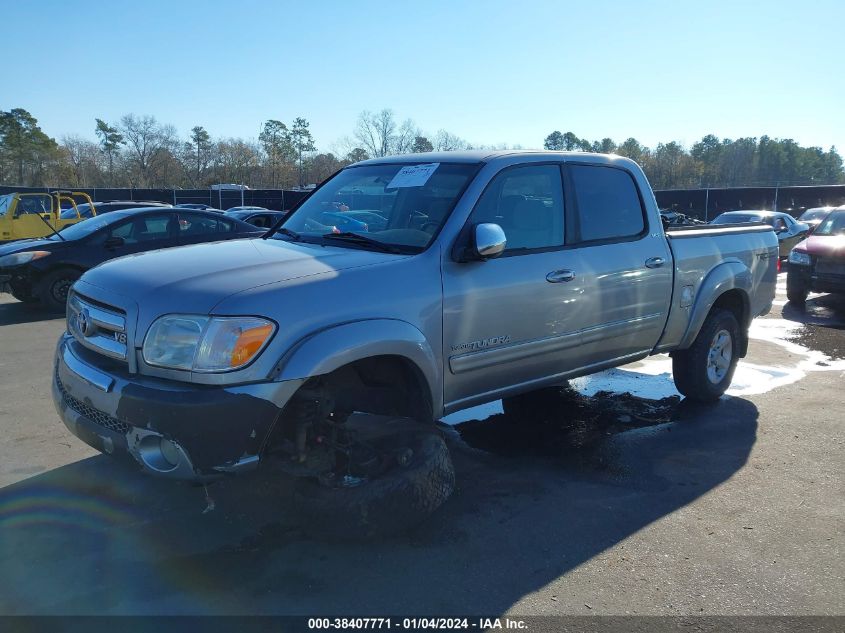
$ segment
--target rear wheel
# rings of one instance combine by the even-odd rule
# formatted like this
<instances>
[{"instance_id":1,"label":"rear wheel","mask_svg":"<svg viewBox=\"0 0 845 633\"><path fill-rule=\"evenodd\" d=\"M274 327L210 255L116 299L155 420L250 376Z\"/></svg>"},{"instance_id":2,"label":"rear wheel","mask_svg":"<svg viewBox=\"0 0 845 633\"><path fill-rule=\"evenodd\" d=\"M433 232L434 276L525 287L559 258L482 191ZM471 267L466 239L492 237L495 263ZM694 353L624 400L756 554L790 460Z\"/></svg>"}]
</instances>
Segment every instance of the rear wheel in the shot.
<instances>
[{"instance_id":1,"label":"rear wheel","mask_svg":"<svg viewBox=\"0 0 845 633\"><path fill-rule=\"evenodd\" d=\"M81 275L80 271L68 268L64 268L50 272L42 278L40 285L40 298L45 307L52 311L62 311L64 310L70 288L73 284Z\"/></svg>"},{"instance_id":2,"label":"rear wheel","mask_svg":"<svg viewBox=\"0 0 845 633\"><path fill-rule=\"evenodd\" d=\"M801 305L805 304L809 291L806 283L807 282L791 271L787 273L787 297L789 302Z\"/></svg>"},{"instance_id":3,"label":"rear wheel","mask_svg":"<svg viewBox=\"0 0 845 633\"><path fill-rule=\"evenodd\" d=\"M730 385L738 361L740 348L740 329L739 324L733 312L718 308L711 311L692 345L687 349L672 353L674 382L678 391L689 399L702 402L713 402L719 399Z\"/></svg>"}]
</instances>

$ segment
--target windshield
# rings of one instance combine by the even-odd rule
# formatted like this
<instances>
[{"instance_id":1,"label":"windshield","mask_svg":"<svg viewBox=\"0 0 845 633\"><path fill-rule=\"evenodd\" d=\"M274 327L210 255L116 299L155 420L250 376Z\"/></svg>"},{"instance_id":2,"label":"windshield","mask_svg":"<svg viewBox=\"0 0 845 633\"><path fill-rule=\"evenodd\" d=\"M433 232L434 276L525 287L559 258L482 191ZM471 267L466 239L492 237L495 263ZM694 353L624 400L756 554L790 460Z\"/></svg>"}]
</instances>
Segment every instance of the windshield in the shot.
<instances>
[{"instance_id":1,"label":"windshield","mask_svg":"<svg viewBox=\"0 0 845 633\"><path fill-rule=\"evenodd\" d=\"M802 221L819 220L825 217L829 212L830 214L830 209L816 209L812 210L808 210L798 218Z\"/></svg>"},{"instance_id":2,"label":"windshield","mask_svg":"<svg viewBox=\"0 0 845 633\"><path fill-rule=\"evenodd\" d=\"M712 221L712 224L726 224L735 223L758 222L762 222L764 221L762 217L758 215L748 214L722 214Z\"/></svg>"},{"instance_id":3,"label":"windshield","mask_svg":"<svg viewBox=\"0 0 845 633\"><path fill-rule=\"evenodd\" d=\"M45 238L53 241L70 240L76 240L81 239L110 224L117 219L124 216L113 214L108 214L109 218L102 216L97 216L68 225L60 230L61 237L53 234Z\"/></svg>"},{"instance_id":4,"label":"windshield","mask_svg":"<svg viewBox=\"0 0 845 633\"><path fill-rule=\"evenodd\" d=\"M5 215L12 205L14 198L13 194L6 195L0 196L0 216Z\"/></svg>"},{"instance_id":5,"label":"windshield","mask_svg":"<svg viewBox=\"0 0 845 633\"><path fill-rule=\"evenodd\" d=\"M845 211L834 211L829 214L812 235L845 235Z\"/></svg>"},{"instance_id":6,"label":"windshield","mask_svg":"<svg viewBox=\"0 0 845 633\"><path fill-rule=\"evenodd\" d=\"M443 225L462 192L476 171L476 164L415 163L371 165L346 168L313 193L284 223L285 228L307 238L336 234L353 233L399 249L403 252L418 252L427 247ZM276 234L277 238L290 239L290 235ZM366 244L365 240L355 240L356 245ZM334 239L331 244L343 244Z\"/></svg>"}]
</instances>

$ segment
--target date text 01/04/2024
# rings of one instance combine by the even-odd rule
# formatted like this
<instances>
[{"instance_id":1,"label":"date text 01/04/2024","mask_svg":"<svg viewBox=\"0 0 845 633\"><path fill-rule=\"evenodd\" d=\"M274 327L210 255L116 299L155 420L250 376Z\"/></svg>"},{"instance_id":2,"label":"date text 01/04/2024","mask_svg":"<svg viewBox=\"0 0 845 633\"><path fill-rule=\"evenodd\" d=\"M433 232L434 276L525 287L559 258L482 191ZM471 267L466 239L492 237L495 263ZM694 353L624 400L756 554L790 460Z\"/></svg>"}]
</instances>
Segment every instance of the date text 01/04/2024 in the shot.
<instances>
[{"instance_id":1,"label":"date text 01/04/2024","mask_svg":"<svg viewBox=\"0 0 845 633\"><path fill-rule=\"evenodd\" d=\"M474 630L491 630L500 629L523 630L527 628L525 621L506 618L404 618L400 619L372 617L360 618L309 618L308 623L308 629L315 630L347 629L416 630L448 630L453 629Z\"/></svg>"}]
</instances>

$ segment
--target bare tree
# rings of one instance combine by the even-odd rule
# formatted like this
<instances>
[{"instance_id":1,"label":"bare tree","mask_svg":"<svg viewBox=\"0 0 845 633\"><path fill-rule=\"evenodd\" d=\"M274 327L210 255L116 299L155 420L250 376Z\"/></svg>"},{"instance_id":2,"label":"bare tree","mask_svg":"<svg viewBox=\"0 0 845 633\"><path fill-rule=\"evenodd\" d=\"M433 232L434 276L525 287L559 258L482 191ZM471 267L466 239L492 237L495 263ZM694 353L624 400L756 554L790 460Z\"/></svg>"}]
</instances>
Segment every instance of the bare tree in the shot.
<instances>
[{"instance_id":1,"label":"bare tree","mask_svg":"<svg viewBox=\"0 0 845 633\"><path fill-rule=\"evenodd\" d=\"M393 111L389 109L384 109L376 114L366 111L360 113L354 135L369 156L375 158L390 155L396 129Z\"/></svg>"},{"instance_id":2,"label":"bare tree","mask_svg":"<svg viewBox=\"0 0 845 633\"><path fill-rule=\"evenodd\" d=\"M101 179L101 167L99 163L100 153L98 144L76 135L63 137L60 148L69 165L72 176L72 182L66 183L78 187L85 187L96 185Z\"/></svg>"},{"instance_id":3,"label":"bare tree","mask_svg":"<svg viewBox=\"0 0 845 633\"><path fill-rule=\"evenodd\" d=\"M168 125L164 126L160 125L153 116L145 115L137 118L134 114L128 114L121 118L121 130L132 156L132 162L137 169L140 183L144 186L150 186L152 178L151 167L157 158L163 163L160 153L164 150L171 150L176 142L176 129Z\"/></svg>"},{"instance_id":4,"label":"bare tree","mask_svg":"<svg viewBox=\"0 0 845 633\"><path fill-rule=\"evenodd\" d=\"M433 145L436 151L452 151L456 150L467 149L469 145L468 143L459 137L450 133L442 129L436 133Z\"/></svg>"}]
</instances>

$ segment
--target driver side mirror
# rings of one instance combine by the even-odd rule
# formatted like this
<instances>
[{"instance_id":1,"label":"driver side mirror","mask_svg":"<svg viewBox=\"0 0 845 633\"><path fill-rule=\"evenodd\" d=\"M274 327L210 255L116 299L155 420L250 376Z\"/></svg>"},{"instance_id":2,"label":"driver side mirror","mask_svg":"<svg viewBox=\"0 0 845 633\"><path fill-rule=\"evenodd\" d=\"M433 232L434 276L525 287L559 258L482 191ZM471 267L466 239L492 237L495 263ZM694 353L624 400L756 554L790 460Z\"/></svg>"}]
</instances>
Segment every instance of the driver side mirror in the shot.
<instances>
[{"instance_id":1,"label":"driver side mirror","mask_svg":"<svg viewBox=\"0 0 845 633\"><path fill-rule=\"evenodd\" d=\"M500 225L493 223L481 223L476 225L473 230L473 245L468 249L473 259L482 261L495 258L502 254L505 249L507 241L506 236Z\"/></svg>"},{"instance_id":2,"label":"driver side mirror","mask_svg":"<svg viewBox=\"0 0 845 633\"><path fill-rule=\"evenodd\" d=\"M124 245L125 242L123 238L119 237L113 237L108 238L104 243L104 247L109 249L113 249Z\"/></svg>"}]
</instances>

